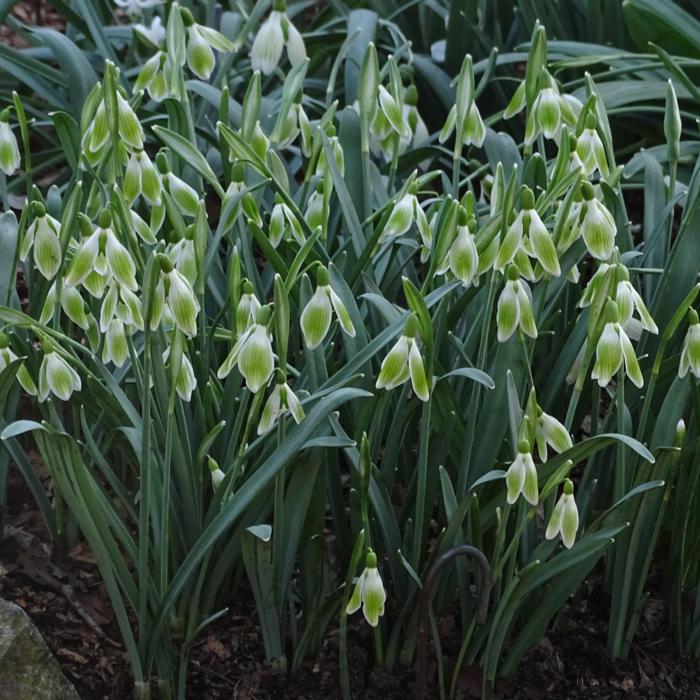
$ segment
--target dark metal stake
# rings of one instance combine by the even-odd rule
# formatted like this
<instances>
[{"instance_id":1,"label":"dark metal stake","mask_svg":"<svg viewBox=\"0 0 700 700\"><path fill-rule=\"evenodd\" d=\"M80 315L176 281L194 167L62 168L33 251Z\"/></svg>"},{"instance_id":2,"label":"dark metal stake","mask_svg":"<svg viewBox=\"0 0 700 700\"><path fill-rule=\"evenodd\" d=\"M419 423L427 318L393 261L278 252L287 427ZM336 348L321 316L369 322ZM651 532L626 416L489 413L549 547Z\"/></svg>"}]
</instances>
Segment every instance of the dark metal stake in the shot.
<instances>
[{"instance_id":1,"label":"dark metal stake","mask_svg":"<svg viewBox=\"0 0 700 700\"><path fill-rule=\"evenodd\" d=\"M491 567L485 555L477 548L470 545L461 545L448 550L437 559L427 574L420 598L420 611L418 636L417 662L415 700L424 700L426 691L426 676L429 622L429 615L440 571L448 562L459 556L472 557L476 562L481 572L478 594L478 607L476 615L477 623L482 624L486 620L491 588Z\"/></svg>"}]
</instances>

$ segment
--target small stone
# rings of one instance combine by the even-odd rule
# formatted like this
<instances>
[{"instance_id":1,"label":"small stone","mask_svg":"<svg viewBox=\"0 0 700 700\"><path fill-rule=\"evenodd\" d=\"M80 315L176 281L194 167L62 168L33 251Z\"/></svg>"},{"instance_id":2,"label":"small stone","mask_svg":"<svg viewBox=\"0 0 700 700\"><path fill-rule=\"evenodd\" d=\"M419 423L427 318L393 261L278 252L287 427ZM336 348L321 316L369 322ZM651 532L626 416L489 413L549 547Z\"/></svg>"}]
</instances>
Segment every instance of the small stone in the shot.
<instances>
[{"instance_id":1,"label":"small stone","mask_svg":"<svg viewBox=\"0 0 700 700\"><path fill-rule=\"evenodd\" d=\"M13 603L0 599L0 700L33 700L37 698L44 700L79 700L78 694L63 674L59 665L36 628L23 610Z\"/></svg>"}]
</instances>

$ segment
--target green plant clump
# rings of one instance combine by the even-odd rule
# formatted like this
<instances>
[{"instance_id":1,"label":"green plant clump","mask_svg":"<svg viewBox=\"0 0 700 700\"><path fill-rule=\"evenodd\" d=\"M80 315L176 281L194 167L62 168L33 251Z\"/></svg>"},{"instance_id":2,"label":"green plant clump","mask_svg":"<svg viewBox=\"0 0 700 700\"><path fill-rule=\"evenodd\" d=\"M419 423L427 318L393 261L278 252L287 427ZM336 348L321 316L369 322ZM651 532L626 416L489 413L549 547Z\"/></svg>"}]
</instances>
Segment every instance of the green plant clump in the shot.
<instances>
[{"instance_id":1,"label":"green plant clump","mask_svg":"<svg viewBox=\"0 0 700 700\"><path fill-rule=\"evenodd\" d=\"M700 171L696 165L700 23L679 3L644 0L598 3L494 2L257 2L52 1L66 27L28 27L9 14L14 2L0 2L0 15L30 48L0 47L0 400L0 509L5 504L8 469L22 472L57 549L87 539L111 599L139 698L185 696L189 652L201 629L224 615L244 576L253 591L266 657L279 668L297 667L320 648L330 626L340 633L340 687L348 698L347 617L361 613L372 628L376 664L415 663L421 587L432 564L454 545L471 544L484 552L491 566L490 604L479 623L471 590L484 582L478 570L461 563L444 569L433 611L459 610L461 650L448 669L435 637L440 697L453 697L462 664L479 664L486 696L499 676L512 674L596 566L611 600L608 646L612 657L626 657L636 634L651 567L664 567L670 616L679 650L700 659L700 324L696 310L700 267ZM36 447L51 477L47 493L27 454Z\"/></svg>"}]
</instances>

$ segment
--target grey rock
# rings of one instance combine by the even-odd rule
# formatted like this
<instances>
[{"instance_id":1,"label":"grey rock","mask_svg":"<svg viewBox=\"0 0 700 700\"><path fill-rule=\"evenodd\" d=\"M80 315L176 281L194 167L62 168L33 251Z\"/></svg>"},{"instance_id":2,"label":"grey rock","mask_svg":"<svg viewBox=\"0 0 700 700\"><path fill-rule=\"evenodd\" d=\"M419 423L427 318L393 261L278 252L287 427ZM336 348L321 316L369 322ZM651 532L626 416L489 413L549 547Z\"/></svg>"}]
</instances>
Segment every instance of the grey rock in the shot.
<instances>
[{"instance_id":1,"label":"grey rock","mask_svg":"<svg viewBox=\"0 0 700 700\"><path fill-rule=\"evenodd\" d=\"M0 599L0 700L79 700L78 694L63 674L59 665L36 628L23 610L14 603Z\"/></svg>"}]
</instances>

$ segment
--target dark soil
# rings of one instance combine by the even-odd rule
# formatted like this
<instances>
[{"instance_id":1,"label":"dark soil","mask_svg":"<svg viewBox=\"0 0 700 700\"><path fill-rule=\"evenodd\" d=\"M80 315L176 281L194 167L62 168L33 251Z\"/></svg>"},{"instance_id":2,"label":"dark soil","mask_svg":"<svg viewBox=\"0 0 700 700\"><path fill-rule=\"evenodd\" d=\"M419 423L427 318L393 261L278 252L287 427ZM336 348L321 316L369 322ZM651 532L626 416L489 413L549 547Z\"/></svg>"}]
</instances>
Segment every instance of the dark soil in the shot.
<instances>
[{"instance_id":1,"label":"dark soil","mask_svg":"<svg viewBox=\"0 0 700 700\"><path fill-rule=\"evenodd\" d=\"M10 480L9 508L5 540L0 543L0 596L20 604L34 621L83 700L131 698L131 681L127 662L108 599L90 552L83 545L52 559L42 522L18 476ZM514 678L498 682L498 696L514 700L565 699L643 698L686 700L700 697L700 669L674 651L661 596L652 590L629 661L614 663L606 653L606 630L609 602L596 575L591 578L558 624L527 656ZM189 678L188 698L280 699L333 700L340 697L337 629L332 629L317 658L308 660L302 668L292 673L273 672L265 665L262 642L251 596L239 595L229 612L204 633L193 649ZM349 625L349 667L354 698L404 700L414 695L414 674L409 668L387 669L374 666L370 630L358 614ZM462 670L457 694L459 698L480 698L481 680L479 668L471 667ZM455 622L449 615L439 620L443 650L447 658L454 658L460 642ZM435 662L429 661L430 682L435 678ZM661 589L660 582L652 581L652 589ZM428 697L438 697L433 687Z\"/></svg>"}]
</instances>

